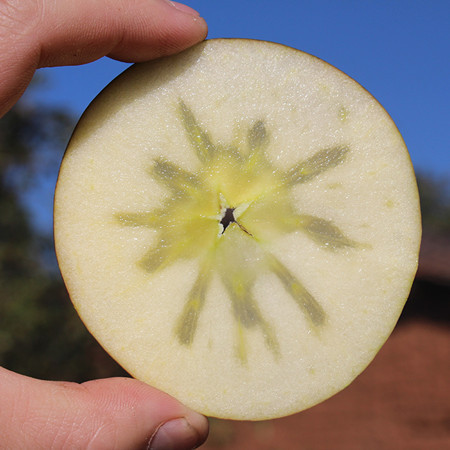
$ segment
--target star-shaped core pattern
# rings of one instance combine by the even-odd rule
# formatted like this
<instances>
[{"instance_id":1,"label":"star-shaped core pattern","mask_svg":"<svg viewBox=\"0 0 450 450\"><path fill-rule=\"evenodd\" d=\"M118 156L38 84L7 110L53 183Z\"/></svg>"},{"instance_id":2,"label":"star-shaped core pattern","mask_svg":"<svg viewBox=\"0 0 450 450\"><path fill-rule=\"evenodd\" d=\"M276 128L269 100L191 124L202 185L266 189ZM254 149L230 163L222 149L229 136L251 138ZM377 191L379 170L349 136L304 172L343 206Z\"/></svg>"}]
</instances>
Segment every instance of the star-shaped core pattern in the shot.
<instances>
[{"instance_id":1,"label":"star-shaped core pattern","mask_svg":"<svg viewBox=\"0 0 450 450\"><path fill-rule=\"evenodd\" d=\"M335 251L344 248L356 248L359 244L346 236L332 221L298 212L291 200L291 189L301 183L307 183L322 173L343 163L349 152L348 146L342 145L319 150L312 156L296 164L287 170L281 170L270 161L266 152L271 139L262 119L250 124L242 147L217 145L185 103L181 100L177 108L189 142L199 161L198 171L191 172L162 157L154 159L150 174L156 181L166 188L168 194L162 206L151 211L118 213L116 217L122 225L153 228L158 231L158 243L147 251L139 262L139 266L150 274L160 271L179 260L196 258L199 262L198 275L187 295L184 307L174 325L174 332L180 344L190 346L195 338L199 320L206 301L208 289L214 276L218 276L227 292L237 331L237 355L243 364L248 360L245 330L259 327L267 346L277 358L280 352L278 340L269 320L263 316L253 292L257 278L268 271L275 275L300 309L312 327L322 327L326 321L326 312L304 285L268 248L268 243L283 233L302 232L324 250Z\"/></svg>"}]
</instances>

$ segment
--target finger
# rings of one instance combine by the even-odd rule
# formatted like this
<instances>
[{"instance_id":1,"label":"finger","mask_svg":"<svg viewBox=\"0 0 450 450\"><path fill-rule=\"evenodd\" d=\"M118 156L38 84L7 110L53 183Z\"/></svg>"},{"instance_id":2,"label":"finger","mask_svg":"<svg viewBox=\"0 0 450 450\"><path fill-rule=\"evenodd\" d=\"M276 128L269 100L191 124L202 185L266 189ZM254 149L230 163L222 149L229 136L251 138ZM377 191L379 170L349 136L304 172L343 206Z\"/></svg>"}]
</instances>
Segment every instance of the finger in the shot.
<instances>
[{"instance_id":1,"label":"finger","mask_svg":"<svg viewBox=\"0 0 450 450\"><path fill-rule=\"evenodd\" d=\"M29 448L40 449L85 448L132 449L145 448L188 449L200 445L207 438L208 426L206 418L190 410L171 397L136 380L120 378L91 381L83 384L41 381L22 376L0 368L0 432L2 448Z\"/></svg>"},{"instance_id":2,"label":"finger","mask_svg":"<svg viewBox=\"0 0 450 450\"><path fill-rule=\"evenodd\" d=\"M91 61L105 55L125 61L142 61L177 52L192 45L205 37L206 31L205 23L194 10L183 5L165 0L105 0L92 2L92 0L64 1L51 2L51 6L46 11L46 17L39 21L35 27L40 44L40 57L39 66L48 66L78 64Z\"/></svg>"},{"instance_id":3,"label":"finger","mask_svg":"<svg viewBox=\"0 0 450 450\"><path fill-rule=\"evenodd\" d=\"M56 1L32 0L9 0L0 4L0 114L4 113L19 98L31 79L34 72L38 67L64 65L83 64L107 55L120 60L131 62L147 60L161 56L178 52L204 39L207 32L207 25L193 9L179 3L166 0L60 0Z\"/></svg>"}]
</instances>

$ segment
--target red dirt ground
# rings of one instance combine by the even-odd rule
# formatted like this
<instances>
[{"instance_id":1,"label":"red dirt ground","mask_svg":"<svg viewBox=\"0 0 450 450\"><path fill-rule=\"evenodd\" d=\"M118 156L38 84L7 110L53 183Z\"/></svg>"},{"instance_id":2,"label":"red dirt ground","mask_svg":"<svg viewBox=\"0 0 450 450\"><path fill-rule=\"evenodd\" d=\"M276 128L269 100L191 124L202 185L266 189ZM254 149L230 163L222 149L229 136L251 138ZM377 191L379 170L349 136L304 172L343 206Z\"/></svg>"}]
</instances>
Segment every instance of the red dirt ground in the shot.
<instances>
[{"instance_id":1,"label":"red dirt ground","mask_svg":"<svg viewBox=\"0 0 450 450\"><path fill-rule=\"evenodd\" d=\"M393 334L372 363L348 388L325 402L299 414L276 420L260 422L237 422L212 419L210 436L201 450L289 450L293 449L306 450L354 450L441 450L450 449L450 328L444 323L438 323L422 319L413 319L399 324Z\"/></svg>"}]
</instances>

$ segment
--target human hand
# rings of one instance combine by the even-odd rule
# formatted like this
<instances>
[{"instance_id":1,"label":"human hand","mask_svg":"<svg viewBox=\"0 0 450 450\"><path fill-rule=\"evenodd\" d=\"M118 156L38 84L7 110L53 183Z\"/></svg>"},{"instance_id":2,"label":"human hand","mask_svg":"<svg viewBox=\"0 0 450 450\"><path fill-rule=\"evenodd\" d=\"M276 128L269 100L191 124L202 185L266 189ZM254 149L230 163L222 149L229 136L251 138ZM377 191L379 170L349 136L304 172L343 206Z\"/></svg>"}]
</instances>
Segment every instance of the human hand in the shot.
<instances>
[{"instance_id":1,"label":"human hand","mask_svg":"<svg viewBox=\"0 0 450 450\"><path fill-rule=\"evenodd\" d=\"M84 64L106 56L125 62L139 62L178 52L204 39L207 33L207 25L197 12L185 5L167 0L57 0L1 0L0 5L0 117L13 106L28 85L36 69L43 67Z\"/></svg>"},{"instance_id":2,"label":"human hand","mask_svg":"<svg viewBox=\"0 0 450 450\"><path fill-rule=\"evenodd\" d=\"M7 112L21 96L37 68L49 66L83 64L106 55L127 62L143 61L180 51L205 38L207 30L205 22L190 8L163 0L2 0L0 4L0 116ZM126 449L141 448L184 449L196 447L206 439L208 428L207 419L190 410L168 395L136 380L119 378L92 381L81 384L35 380L0 368L0 448L69 449Z\"/></svg>"}]
</instances>

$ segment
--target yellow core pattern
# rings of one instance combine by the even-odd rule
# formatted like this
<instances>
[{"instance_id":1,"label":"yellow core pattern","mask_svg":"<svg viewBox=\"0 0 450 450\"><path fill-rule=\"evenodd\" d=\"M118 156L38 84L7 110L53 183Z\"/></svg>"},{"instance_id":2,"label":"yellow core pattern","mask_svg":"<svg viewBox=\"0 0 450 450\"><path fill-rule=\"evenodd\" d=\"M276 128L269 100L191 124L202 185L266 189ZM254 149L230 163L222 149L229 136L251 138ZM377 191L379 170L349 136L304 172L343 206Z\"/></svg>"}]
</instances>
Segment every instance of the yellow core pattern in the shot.
<instances>
[{"instance_id":1,"label":"yellow core pattern","mask_svg":"<svg viewBox=\"0 0 450 450\"><path fill-rule=\"evenodd\" d=\"M344 163L350 150L346 144L319 150L312 156L283 171L273 165L265 152L270 144L270 135L263 121L257 120L251 124L240 147L216 145L207 130L202 127L192 110L181 100L177 108L188 140L199 161L199 169L192 173L161 157L154 160L150 176L167 189L168 194L162 207L150 211L122 212L115 216L121 225L140 227L150 227L158 231L158 243L144 254L138 265L149 274L162 270L180 259L197 258L201 264L197 278L188 294L185 305L174 325L174 332L181 345L190 346L195 338L199 318L205 303L209 285L214 275L218 275L226 289L237 326L237 338L236 355L244 365L247 360L246 329L259 327L267 346L276 358L279 354L279 344L269 318L264 318L251 291L260 273L272 271L304 314L312 327L325 326L326 313L320 304L282 262L268 251L266 243L283 233L302 232L322 248L332 251L338 251L343 248L358 248L362 245L349 238L331 221L315 216L303 214L296 210L290 199L290 189L300 183L306 183L322 173Z\"/></svg>"}]
</instances>

